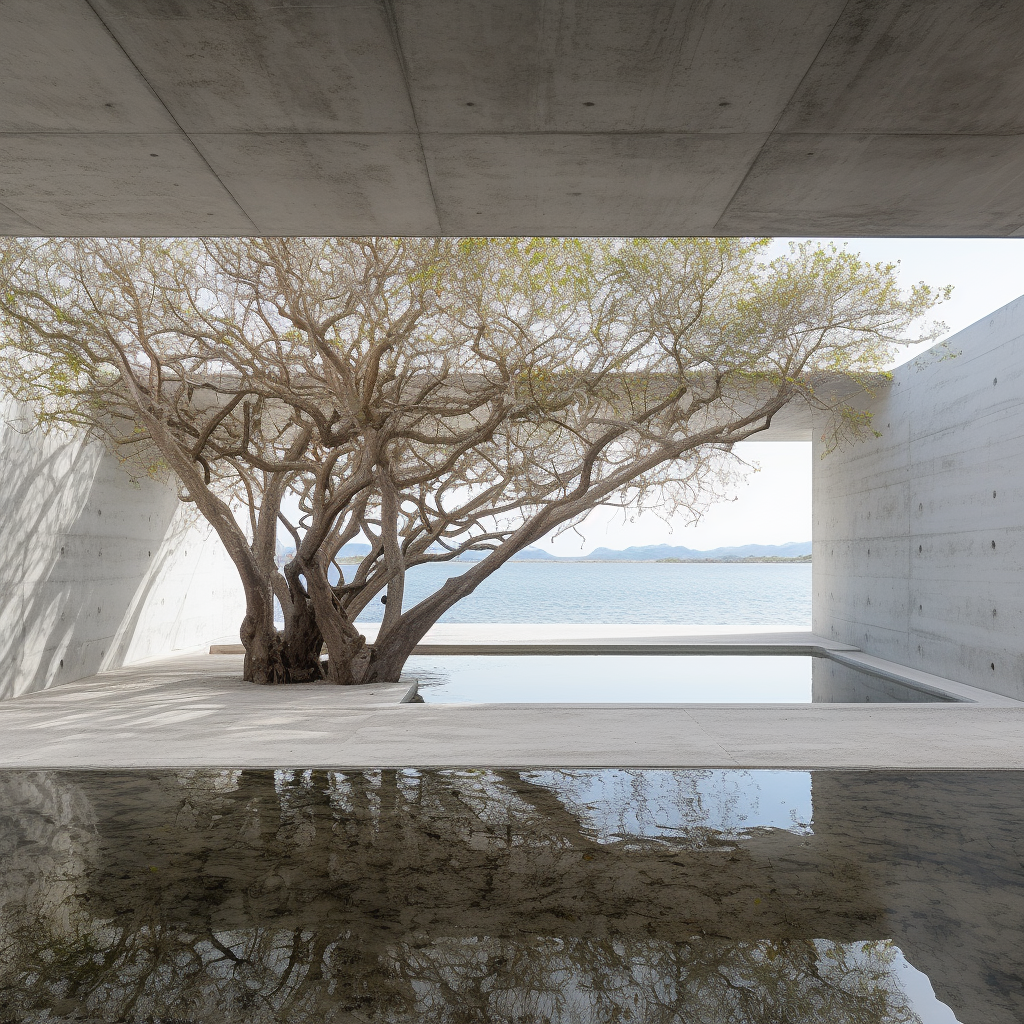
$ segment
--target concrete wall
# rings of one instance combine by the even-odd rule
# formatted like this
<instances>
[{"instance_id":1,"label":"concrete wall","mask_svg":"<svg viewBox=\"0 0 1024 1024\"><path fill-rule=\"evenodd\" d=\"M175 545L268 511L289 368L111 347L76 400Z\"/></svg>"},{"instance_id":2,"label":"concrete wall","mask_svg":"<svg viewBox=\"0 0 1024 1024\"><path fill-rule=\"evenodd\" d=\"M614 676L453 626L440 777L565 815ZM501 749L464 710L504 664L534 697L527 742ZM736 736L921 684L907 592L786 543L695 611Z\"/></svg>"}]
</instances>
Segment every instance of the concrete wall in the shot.
<instances>
[{"instance_id":1,"label":"concrete wall","mask_svg":"<svg viewBox=\"0 0 1024 1024\"><path fill-rule=\"evenodd\" d=\"M1024 297L953 337L949 347L958 356L943 360L938 349L897 370L892 384L868 403L880 435L820 459L821 443L816 439L813 493L813 629L819 634L860 647L871 654L1015 698L1024 699L1024 343Z\"/></svg>"},{"instance_id":2,"label":"concrete wall","mask_svg":"<svg viewBox=\"0 0 1024 1024\"><path fill-rule=\"evenodd\" d=\"M190 521L177 500L173 487L146 479L133 483L114 459L95 444L70 443L19 431L16 406L0 405L0 700L138 660L194 646L237 632L244 608L238 578L218 539L203 524Z\"/></svg>"}]
</instances>

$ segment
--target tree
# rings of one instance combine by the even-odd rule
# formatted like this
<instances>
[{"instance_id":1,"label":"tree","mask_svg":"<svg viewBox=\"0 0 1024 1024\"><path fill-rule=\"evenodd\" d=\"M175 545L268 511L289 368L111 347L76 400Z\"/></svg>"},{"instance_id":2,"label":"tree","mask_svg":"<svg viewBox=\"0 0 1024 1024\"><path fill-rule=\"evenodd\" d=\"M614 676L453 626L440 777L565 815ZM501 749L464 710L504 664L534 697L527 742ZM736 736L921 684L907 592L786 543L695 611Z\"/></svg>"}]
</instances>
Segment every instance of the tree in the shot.
<instances>
[{"instance_id":1,"label":"tree","mask_svg":"<svg viewBox=\"0 0 1024 1024\"><path fill-rule=\"evenodd\" d=\"M732 446L765 428L791 400L831 409L834 439L867 424L821 388L839 373L859 379L880 371L910 325L941 297L924 284L902 293L893 265L869 265L848 252L804 244L767 263L764 239L503 240L366 238L187 240L100 239L8 241L0 259L0 318L4 326L4 373L9 391L36 411L39 426L83 428L109 445L134 472L168 473L219 535L240 574L248 607L239 633L246 649L245 677L261 683L326 679L342 684L397 679L408 656L433 623L518 551L610 504L699 514L735 462ZM454 558L471 549L488 554L413 608L403 609L404 574L415 565ZM368 647L353 623L362 609L385 590L388 601L377 642ZM362 533L372 549L353 572L337 562L341 546ZM281 572L274 563L279 522L293 536L297 554ZM274 597L285 612L282 632L274 626Z\"/></svg>"}]
</instances>

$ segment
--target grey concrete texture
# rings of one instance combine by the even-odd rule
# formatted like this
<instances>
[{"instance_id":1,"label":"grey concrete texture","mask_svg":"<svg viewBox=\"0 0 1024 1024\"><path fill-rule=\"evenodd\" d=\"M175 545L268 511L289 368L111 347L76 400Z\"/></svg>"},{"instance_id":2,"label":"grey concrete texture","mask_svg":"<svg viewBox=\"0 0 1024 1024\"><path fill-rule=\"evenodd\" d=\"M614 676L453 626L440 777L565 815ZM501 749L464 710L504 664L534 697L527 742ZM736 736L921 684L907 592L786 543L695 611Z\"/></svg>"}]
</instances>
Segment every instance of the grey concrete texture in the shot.
<instances>
[{"instance_id":1,"label":"grey concrete texture","mask_svg":"<svg viewBox=\"0 0 1024 1024\"><path fill-rule=\"evenodd\" d=\"M684 655L725 653L749 655L766 654L818 654L831 651L856 653L856 648L790 626L707 626L586 623L441 623L432 626L415 649L417 655L554 655L619 654ZM238 641L226 637L210 646L209 654L243 654L245 649ZM371 644L378 635L380 623L360 623L357 627Z\"/></svg>"},{"instance_id":2,"label":"grey concrete texture","mask_svg":"<svg viewBox=\"0 0 1024 1024\"><path fill-rule=\"evenodd\" d=\"M865 653L1020 700L1024 698L1024 426L1024 299L1018 299L896 372L891 385L866 404L879 435L815 461L813 492L813 628L818 634L862 648Z\"/></svg>"},{"instance_id":3,"label":"grey concrete texture","mask_svg":"<svg viewBox=\"0 0 1024 1024\"><path fill-rule=\"evenodd\" d=\"M1024 707L996 707L966 704L678 705L661 704L445 705L405 703L412 681L375 688L319 686L259 687L241 682L241 658L210 655L174 658L112 672L0 704L0 768L228 766L232 767L397 767L401 766L580 767L906 768L911 769L1024 768Z\"/></svg>"},{"instance_id":4,"label":"grey concrete texture","mask_svg":"<svg viewBox=\"0 0 1024 1024\"><path fill-rule=\"evenodd\" d=\"M29 431L15 404L0 403L0 549L5 553L0 565L0 700L87 676L136 660L199 646L238 627L244 611L239 581L218 539L204 525L193 521L178 501L175 487L144 478L136 481L100 446Z\"/></svg>"},{"instance_id":5,"label":"grey concrete texture","mask_svg":"<svg viewBox=\"0 0 1024 1024\"><path fill-rule=\"evenodd\" d=\"M267 4L253 0L5 0L0 10L0 232L36 234L708 234L1014 235L1024 228L1024 67L1019 60L1024 24L1014 0L715 0L687 2L612 0L539 5L477 0L369 0L365 3Z\"/></svg>"}]
</instances>

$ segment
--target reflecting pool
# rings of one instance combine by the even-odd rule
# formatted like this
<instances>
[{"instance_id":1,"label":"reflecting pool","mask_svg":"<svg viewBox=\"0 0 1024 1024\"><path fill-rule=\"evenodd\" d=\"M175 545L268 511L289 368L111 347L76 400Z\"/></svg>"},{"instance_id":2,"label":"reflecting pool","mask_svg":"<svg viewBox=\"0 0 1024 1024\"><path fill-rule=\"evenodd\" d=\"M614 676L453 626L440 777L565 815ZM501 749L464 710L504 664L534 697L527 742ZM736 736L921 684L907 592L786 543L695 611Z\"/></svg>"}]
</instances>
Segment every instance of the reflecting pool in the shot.
<instances>
[{"instance_id":1,"label":"reflecting pool","mask_svg":"<svg viewBox=\"0 0 1024 1024\"><path fill-rule=\"evenodd\" d=\"M0 773L0 1021L372 1022L376 1024L691 1022L702 1024L1005 1024L1024 1020L1024 776L1014 772L803 772L716 770L505 770L267 771L207 770L162 771L9 771Z\"/></svg>"},{"instance_id":2,"label":"reflecting pool","mask_svg":"<svg viewBox=\"0 0 1024 1024\"><path fill-rule=\"evenodd\" d=\"M421 698L428 703L619 703L896 703L943 702L941 697L854 669L827 658L802 655L462 655L414 656L406 663L405 676L418 679Z\"/></svg>"}]
</instances>

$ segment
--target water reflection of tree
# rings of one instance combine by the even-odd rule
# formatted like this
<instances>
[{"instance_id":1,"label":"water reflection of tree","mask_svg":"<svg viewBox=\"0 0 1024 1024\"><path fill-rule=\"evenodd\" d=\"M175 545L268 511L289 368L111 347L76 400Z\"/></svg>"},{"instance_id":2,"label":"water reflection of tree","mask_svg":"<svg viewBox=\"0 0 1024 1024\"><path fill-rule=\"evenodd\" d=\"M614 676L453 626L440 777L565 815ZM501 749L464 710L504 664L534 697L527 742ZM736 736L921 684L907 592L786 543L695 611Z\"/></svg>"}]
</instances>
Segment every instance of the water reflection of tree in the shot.
<instances>
[{"instance_id":1,"label":"water reflection of tree","mask_svg":"<svg viewBox=\"0 0 1024 1024\"><path fill-rule=\"evenodd\" d=\"M66 860L52 863L48 891L61 893L60 913L39 914L40 886L25 900L7 898L0 914L0 1019L181 1019L194 1021L565 1022L605 1021L866 1024L916 1021L889 969L894 950L888 944L821 941L786 933L785 912L736 926L732 935L701 934L684 847L670 842L595 844L552 792L506 772L170 773L126 777L45 775L49 789L67 792L63 807L88 806L95 824L72 872ZM75 822L57 819L52 798L31 817L25 809L7 831L50 828L54 842L78 842Z\"/></svg>"},{"instance_id":2,"label":"water reflection of tree","mask_svg":"<svg viewBox=\"0 0 1024 1024\"><path fill-rule=\"evenodd\" d=\"M689 847L700 843L703 836L712 844L728 838L746 835L757 826L757 820L782 819L776 810L758 806L768 799L756 777L766 774L733 770L691 769L677 771L617 769L568 769L551 771L539 770L520 773L520 782L532 781L554 796L581 822L593 839L610 840L635 836L663 838L685 832ZM789 804L787 830L807 834L811 832L809 822L797 820L799 810L810 817L810 772L787 772L786 800ZM778 805L778 781L770 798Z\"/></svg>"}]
</instances>

